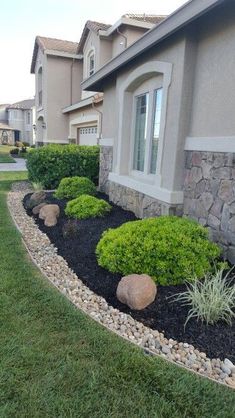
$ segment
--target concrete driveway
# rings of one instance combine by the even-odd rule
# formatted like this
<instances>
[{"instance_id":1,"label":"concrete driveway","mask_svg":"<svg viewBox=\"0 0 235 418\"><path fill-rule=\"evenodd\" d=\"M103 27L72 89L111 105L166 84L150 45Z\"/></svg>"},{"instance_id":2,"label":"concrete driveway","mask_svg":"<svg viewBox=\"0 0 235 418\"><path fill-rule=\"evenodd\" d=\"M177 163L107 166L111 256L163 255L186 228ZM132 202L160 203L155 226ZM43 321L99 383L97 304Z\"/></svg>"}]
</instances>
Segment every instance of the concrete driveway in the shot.
<instances>
[{"instance_id":1,"label":"concrete driveway","mask_svg":"<svg viewBox=\"0 0 235 418\"><path fill-rule=\"evenodd\" d=\"M17 162L15 163L0 163L0 171L27 171L26 164L26 160L22 158L16 158L18 159L13 159Z\"/></svg>"}]
</instances>

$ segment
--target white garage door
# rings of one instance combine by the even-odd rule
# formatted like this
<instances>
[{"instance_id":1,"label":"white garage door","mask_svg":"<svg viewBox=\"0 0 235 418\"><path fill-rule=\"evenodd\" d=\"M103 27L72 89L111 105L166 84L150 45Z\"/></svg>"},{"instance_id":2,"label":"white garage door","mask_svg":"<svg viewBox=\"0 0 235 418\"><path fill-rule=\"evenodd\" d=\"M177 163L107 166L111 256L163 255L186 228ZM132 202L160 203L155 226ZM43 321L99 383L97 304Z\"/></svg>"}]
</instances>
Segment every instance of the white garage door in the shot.
<instances>
[{"instance_id":1,"label":"white garage door","mask_svg":"<svg viewBox=\"0 0 235 418\"><path fill-rule=\"evenodd\" d=\"M88 127L83 127L78 129L78 141L79 145L96 145L97 143L97 127L95 126L90 126Z\"/></svg>"}]
</instances>

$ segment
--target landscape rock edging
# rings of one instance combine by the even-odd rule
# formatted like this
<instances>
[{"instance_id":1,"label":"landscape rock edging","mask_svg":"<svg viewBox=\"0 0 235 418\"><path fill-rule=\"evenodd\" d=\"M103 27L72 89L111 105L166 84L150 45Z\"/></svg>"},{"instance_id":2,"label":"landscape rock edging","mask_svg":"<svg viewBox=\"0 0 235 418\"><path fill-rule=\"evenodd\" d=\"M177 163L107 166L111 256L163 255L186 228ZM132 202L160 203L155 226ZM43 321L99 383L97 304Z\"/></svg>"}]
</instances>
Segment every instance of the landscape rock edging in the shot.
<instances>
[{"instance_id":1,"label":"landscape rock edging","mask_svg":"<svg viewBox=\"0 0 235 418\"><path fill-rule=\"evenodd\" d=\"M158 355L180 366L235 389L235 371L233 367L229 370L227 358L223 362L219 359L208 359L205 353L201 353L188 343L178 342L175 340L165 338L164 334L145 326L141 323L135 320L129 315L121 312L109 305L103 297L97 295L88 288L83 283L77 276L68 266L67 262L63 258L57 254L57 250L46 235L40 231L32 218L28 216L23 206L22 201L25 195L31 191L25 182L13 185L13 191L9 192L7 202L10 213L17 228L21 234L23 242L32 260L46 278L78 308L105 327L118 335L142 348L146 351L154 355Z\"/></svg>"}]
</instances>

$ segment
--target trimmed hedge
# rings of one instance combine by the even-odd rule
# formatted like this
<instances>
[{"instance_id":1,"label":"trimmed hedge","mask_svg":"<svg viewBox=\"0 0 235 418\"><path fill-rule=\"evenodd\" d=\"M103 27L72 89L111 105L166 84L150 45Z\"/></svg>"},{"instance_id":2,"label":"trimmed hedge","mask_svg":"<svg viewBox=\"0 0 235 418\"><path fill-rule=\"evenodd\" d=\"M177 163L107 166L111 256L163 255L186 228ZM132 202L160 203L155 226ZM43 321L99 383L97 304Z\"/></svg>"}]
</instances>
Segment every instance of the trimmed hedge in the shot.
<instances>
[{"instance_id":1,"label":"trimmed hedge","mask_svg":"<svg viewBox=\"0 0 235 418\"><path fill-rule=\"evenodd\" d=\"M77 219L86 219L90 217L102 217L111 210L111 205L104 200L88 195L83 195L79 197L68 202L66 206L65 211L66 215L73 217Z\"/></svg>"},{"instance_id":2,"label":"trimmed hedge","mask_svg":"<svg viewBox=\"0 0 235 418\"><path fill-rule=\"evenodd\" d=\"M186 281L193 281L197 278L203 277L206 272L210 271L220 255L221 251L219 247L208 240L208 230L194 221L184 218L180 218L173 216L163 216L156 218L152 218L136 221L128 222L115 229L110 229L103 234L96 248L96 252L99 265L114 273L121 273L125 275L133 273L141 274L144 273L149 275L158 283L164 285L174 285L183 283Z\"/></svg>"},{"instance_id":3,"label":"trimmed hedge","mask_svg":"<svg viewBox=\"0 0 235 418\"><path fill-rule=\"evenodd\" d=\"M95 195L96 193L96 188L94 184L91 180L86 177L80 177L76 176L74 177L67 177L62 179L54 195L57 198L75 199L75 198L80 196L84 194L91 195Z\"/></svg>"},{"instance_id":4,"label":"trimmed hedge","mask_svg":"<svg viewBox=\"0 0 235 418\"><path fill-rule=\"evenodd\" d=\"M60 180L66 177L78 176L87 177L96 184L98 183L99 167L99 146L56 145L58 144L52 144L45 146L30 150L27 161L27 167L30 181L38 183L38 182L42 183L44 187L53 189L58 187Z\"/></svg>"}]
</instances>

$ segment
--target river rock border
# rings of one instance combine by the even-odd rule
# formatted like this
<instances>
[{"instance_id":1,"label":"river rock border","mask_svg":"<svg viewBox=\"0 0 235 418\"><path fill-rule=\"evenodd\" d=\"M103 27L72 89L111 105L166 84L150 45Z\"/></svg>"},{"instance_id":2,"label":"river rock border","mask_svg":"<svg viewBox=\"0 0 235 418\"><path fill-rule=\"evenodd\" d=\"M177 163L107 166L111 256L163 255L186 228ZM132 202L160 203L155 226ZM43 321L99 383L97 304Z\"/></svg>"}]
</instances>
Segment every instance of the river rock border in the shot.
<instances>
[{"instance_id":1,"label":"river rock border","mask_svg":"<svg viewBox=\"0 0 235 418\"><path fill-rule=\"evenodd\" d=\"M22 202L25 195L31 191L29 183L25 182L14 183L11 191L8 195L7 203L12 217L16 225L22 236L23 241L29 254L33 261L39 268L45 277L78 308L87 314L95 320L110 330L141 347L147 352L151 354L158 355L181 366L235 389L235 366L226 358L223 362L219 359L211 359L188 343L178 342L175 340L165 338L164 334L145 326L141 323L133 319L130 315L123 313L109 305L105 299L91 291L77 276L69 267L67 263L62 257L57 254L57 249L50 241L46 234L40 231L32 217L29 217L25 211Z\"/></svg>"}]
</instances>

